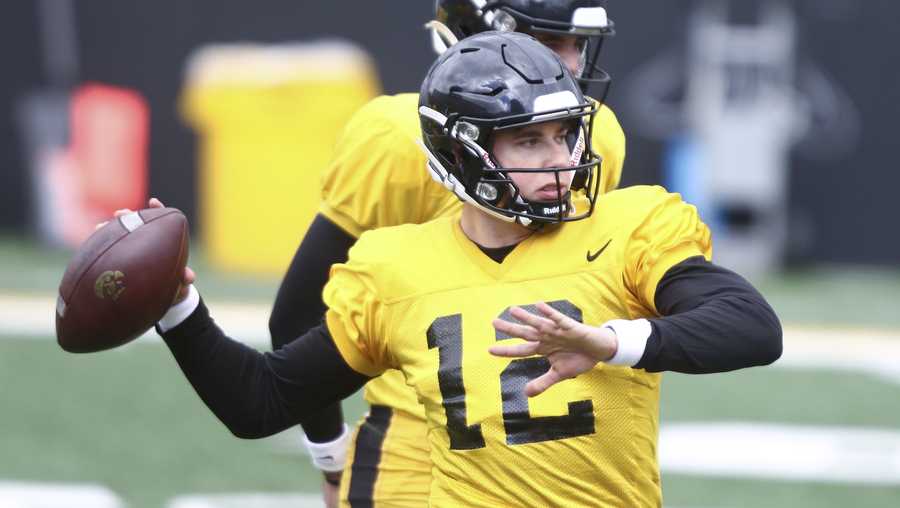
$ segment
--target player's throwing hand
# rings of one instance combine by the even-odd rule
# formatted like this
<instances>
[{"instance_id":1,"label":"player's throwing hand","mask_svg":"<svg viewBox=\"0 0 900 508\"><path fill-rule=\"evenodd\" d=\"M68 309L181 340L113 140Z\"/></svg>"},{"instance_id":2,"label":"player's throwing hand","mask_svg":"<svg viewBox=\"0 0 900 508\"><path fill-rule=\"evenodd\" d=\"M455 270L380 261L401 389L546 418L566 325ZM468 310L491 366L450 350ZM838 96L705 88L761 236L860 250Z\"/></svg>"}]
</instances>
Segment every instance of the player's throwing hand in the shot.
<instances>
[{"instance_id":1,"label":"player's throwing hand","mask_svg":"<svg viewBox=\"0 0 900 508\"><path fill-rule=\"evenodd\" d=\"M534 355L546 356L551 366L547 372L527 384L525 390L526 395L530 397L538 395L560 381L574 377L593 368L599 362L607 360L615 354L618 344L616 335L610 328L590 326L579 322L563 314L544 302L540 302L535 305L539 314L532 313L520 307L511 308L510 313L518 322L509 321L497 318L492 322L495 329L514 337L520 337L528 342L523 344L505 345L496 345L489 348L490 354L503 357L526 357Z\"/></svg>"},{"instance_id":2,"label":"player's throwing hand","mask_svg":"<svg viewBox=\"0 0 900 508\"><path fill-rule=\"evenodd\" d=\"M196 276L192 269L186 266L181 284L172 305L179 303L187 297L189 290L189 286L195 281ZM148 202L148 208L164 208L165 206L160 200L154 197L151 197ZM128 209L119 209L114 212L114 217L118 217L132 213L132 210ZM99 229L104 226L107 222L103 222L98 224L95 229Z\"/></svg>"}]
</instances>

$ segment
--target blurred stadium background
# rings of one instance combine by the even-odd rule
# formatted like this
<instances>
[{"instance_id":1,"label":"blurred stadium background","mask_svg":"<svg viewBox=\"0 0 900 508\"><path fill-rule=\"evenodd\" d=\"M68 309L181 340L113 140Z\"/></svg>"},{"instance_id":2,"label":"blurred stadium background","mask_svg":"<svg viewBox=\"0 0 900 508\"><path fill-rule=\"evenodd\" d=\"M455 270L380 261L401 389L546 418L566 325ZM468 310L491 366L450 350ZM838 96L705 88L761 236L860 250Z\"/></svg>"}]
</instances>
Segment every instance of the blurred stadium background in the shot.
<instances>
[{"instance_id":1,"label":"blurred stadium background","mask_svg":"<svg viewBox=\"0 0 900 508\"><path fill-rule=\"evenodd\" d=\"M0 18L0 55L7 68L0 78L0 442L0 507L159 507L176 508L318 506L319 476L302 456L296 431L257 442L238 441L202 406L159 341L150 336L118 350L84 357L65 354L54 343L52 321L56 287L71 250L98 219L123 206L136 207L152 194L188 213L194 227L192 263L214 313L232 335L267 348L266 320L279 278L315 209L318 172L328 159L335 134L354 109L373 95L415 90L433 56L422 25L432 16L432 2L235 2L12 0ZM900 507L900 242L895 127L900 107L900 51L894 40L900 21L900 4L886 0L700 1L630 2L611 0L609 12L619 31L605 46L603 60L615 79L609 101L629 137L623 184L664 183L698 205L715 232L716 258L755 279L785 323L785 354L775 367L709 377L666 375L662 395L660 453L666 507ZM356 397L344 405L351 422L364 411Z\"/></svg>"}]
</instances>

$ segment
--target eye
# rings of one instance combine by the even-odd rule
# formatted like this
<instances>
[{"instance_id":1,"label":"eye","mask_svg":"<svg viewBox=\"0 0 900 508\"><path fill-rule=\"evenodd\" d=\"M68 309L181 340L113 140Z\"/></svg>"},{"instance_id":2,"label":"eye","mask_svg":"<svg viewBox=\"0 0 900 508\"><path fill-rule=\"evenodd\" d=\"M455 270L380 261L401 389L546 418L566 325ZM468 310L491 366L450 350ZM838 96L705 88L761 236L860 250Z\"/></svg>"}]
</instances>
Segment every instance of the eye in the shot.
<instances>
[{"instance_id":1,"label":"eye","mask_svg":"<svg viewBox=\"0 0 900 508\"><path fill-rule=\"evenodd\" d=\"M558 50L564 47L564 39L557 37L550 36L546 35L539 35L535 38L544 45L553 50Z\"/></svg>"},{"instance_id":2,"label":"eye","mask_svg":"<svg viewBox=\"0 0 900 508\"><path fill-rule=\"evenodd\" d=\"M572 137L577 135L577 126L570 124L564 128L560 129L554 139L558 142L566 142Z\"/></svg>"}]
</instances>

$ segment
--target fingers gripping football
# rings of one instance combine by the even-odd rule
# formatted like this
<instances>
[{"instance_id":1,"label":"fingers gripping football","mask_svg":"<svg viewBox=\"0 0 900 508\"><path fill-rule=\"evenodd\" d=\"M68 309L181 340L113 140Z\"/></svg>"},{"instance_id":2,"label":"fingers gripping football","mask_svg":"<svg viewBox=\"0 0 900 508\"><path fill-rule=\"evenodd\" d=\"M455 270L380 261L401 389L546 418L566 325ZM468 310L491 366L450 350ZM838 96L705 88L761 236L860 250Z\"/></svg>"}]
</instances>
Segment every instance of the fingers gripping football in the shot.
<instances>
[{"instance_id":1,"label":"fingers gripping football","mask_svg":"<svg viewBox=\"0 0 900 508\"><path fill-rule=\"evenodd\" d=\"M196 279L196 274L189 266L185 266L182 282L176 294L173 305L185 299L188 295L189 287ZM166 206L157 198L151 197L148 202L148 208L152 209L157 208L163 208ZM119 209L114 212L114 217L117 218L132 213L132 210L128 209ZM95 229L99 229L108 223L104 222L97 225Z\"/></svg>"},{"instance_id":2,"label":"fingers gripping football","mask_svg":"<svg viewBox=\"0 0 900 508\"><path fill-rule=\"evenodd\" d=\"M195 273L189 266L185 266L181 284L174 300L173 305L185 299L188 295L189 287L196 279ZM163 208L166 206L158 199L154 197L149 199L148 204L149 208Z\"/></svg>"}]
</instances>

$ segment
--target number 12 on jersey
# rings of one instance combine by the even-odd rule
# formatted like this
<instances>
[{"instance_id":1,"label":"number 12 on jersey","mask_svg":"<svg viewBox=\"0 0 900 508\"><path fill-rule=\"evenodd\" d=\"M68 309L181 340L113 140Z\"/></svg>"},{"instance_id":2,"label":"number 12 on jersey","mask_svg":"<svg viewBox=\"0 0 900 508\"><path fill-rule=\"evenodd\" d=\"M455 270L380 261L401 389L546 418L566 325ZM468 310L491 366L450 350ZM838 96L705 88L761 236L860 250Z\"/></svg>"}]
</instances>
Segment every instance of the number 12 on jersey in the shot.
<instances>
[{"instance_id":1,"label":"number 12 on jersey","mask_svg":"<svg viewBox=\"0 0 900 508\"><path fill-rule=\"evenodd\" d=\"M500 380L504 427L507 445L515 445L562 439L592 434L595 430L592 400L569 401L567 414L559 416L531 417L528 400L523 388L529 381L538 377L551 367L545 357L532 357L512 360L500 375ZM450 448L454 450L476 449L486 447L480 424L467 425L466 396L462 370L462 314L455 314L436 318L426 332L429 349L438 348L439 356L438 381L447 420L447 429L450 439ZM582 322L582 311L568 300L557 300L547 304L571 318ZM496 340L505 340L513 338L500 332L495 332ZM507 309L498 317L508 320L514 320ZM520 306L531 312L538 312L534 305Z\"/></svg>"}]
</instances>

